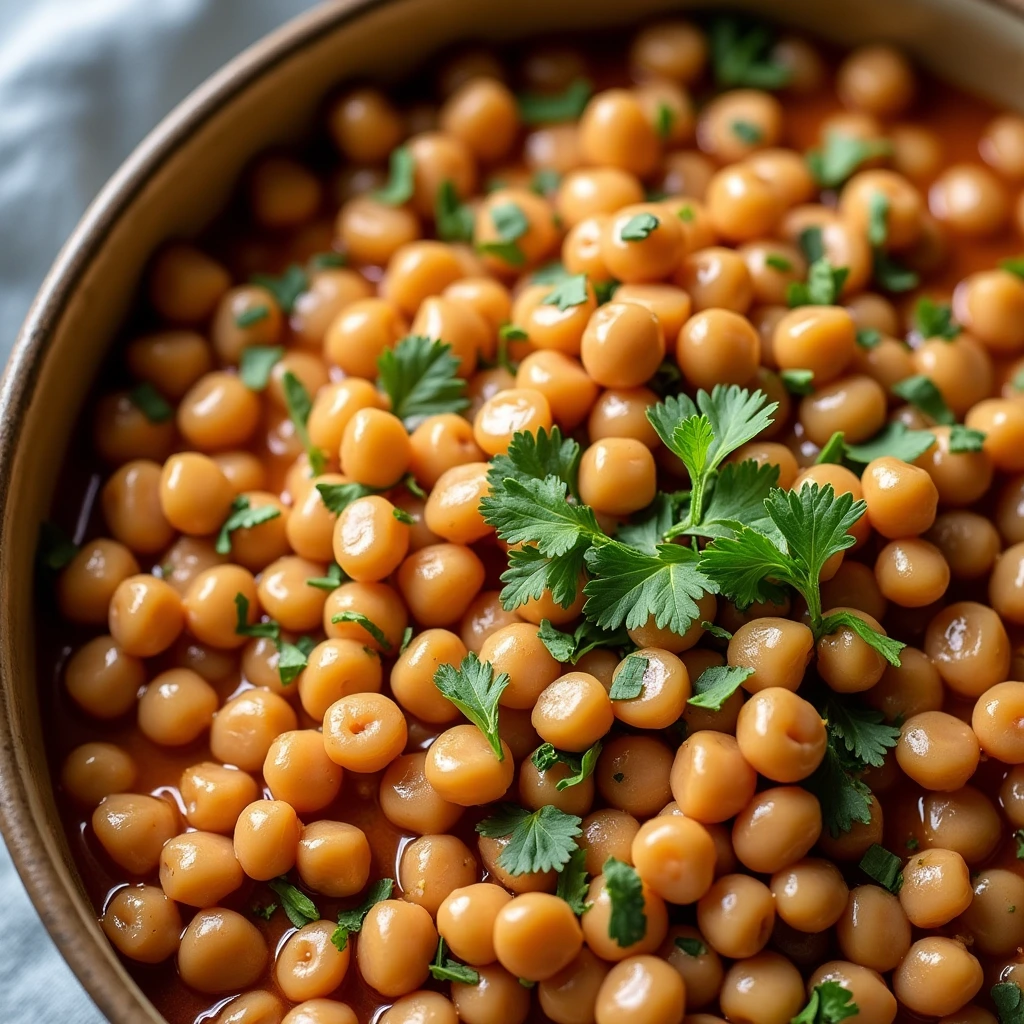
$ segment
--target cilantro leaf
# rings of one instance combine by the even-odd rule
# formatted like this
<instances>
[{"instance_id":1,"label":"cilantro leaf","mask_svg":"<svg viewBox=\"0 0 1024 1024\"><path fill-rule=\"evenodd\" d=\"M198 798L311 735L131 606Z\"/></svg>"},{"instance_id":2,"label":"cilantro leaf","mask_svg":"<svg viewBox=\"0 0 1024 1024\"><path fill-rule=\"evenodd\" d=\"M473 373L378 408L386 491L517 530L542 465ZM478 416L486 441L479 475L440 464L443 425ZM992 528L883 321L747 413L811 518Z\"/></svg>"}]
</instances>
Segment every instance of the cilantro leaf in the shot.
<instances>
[{"instance_id":1,"label":"cilantro leaf","mask_svg":"<svg viewBox=\"0 0 1024 1024\"><path fill-rule=\"evenodd\" d=\"M837 982L830 980L814 987L807 1005L792 1020L789 1024L839 1024L843 1020L859 1014L859 1007L852 1002L853 994Z\"/></svg>"},{"instance_id":2,"label":"cilantro leaf","mask_svg":"<svg viewBox=\"0 0 1024 1024\"><path fill-rule=\"evenodd\" d=\"M893 393L902 398L939 424L950 425L955 422L955 417L949 408L935 383L928 376L919 374L904 379L892 385L891 389Z\"/></svg>"},{"instance_id":3,"label":"cilantro leaf","mask_svg":"<svg viewBox=\"0 0 1024 1024\"><path fill-rule=\"evenodd\" d=\"M384 651L390 651L392 645L388 640L384 631L364 614L351 610L347 610L332 616L331 623L351 622L361 627L374 638Z\"/></svg>"},{"instance_id":4,"label":"cilantro leaf","mask_svg":"<svg viewBox=\"0 0 1024 1024\"><path fill-rule=\"evenodd\" d=\"M326 467L326 457L322 450L311 442L307 427L307 423L312 407L312 400L304 385L291 371L286 371L282 378L282 383L287 411L297 434L307 453L310 466L314 476L322 474Z\"/></svg>"},{"instance_id":5,"label":"cilantro leaf","mask_svg":"<svg viewBox=\"0 0 1024 1024\"><path fill-rule=\"evenodd\" d=\"M710 26L712 67L716 84L720 88L748 87L769 90L782 88L790 81L791 69L772 58L770 52L774 35L763 25L744 26L736 17L719 17Z\"/></svg>"},{"instance_id":6,"label":"cilantro leaf","mask_svg":"<svg viewBox=\"0 0 1024 1024\"><path fill-rule=\"evenodd\" d=\"M174 417L174 409L150 382L143 382L130 391L128 395L129 399L134 406L140 410L148 421L155 424L166 422Z\"/></svg>"},{"instance_id":7,"label":"cilantro leaf","mask_svg":"<svg viewBox=\"0 0 1024 1024\"><path fill-rule=\"evenodd\" d=\"M769 253L765 258L765 264L770 267L784 273L794 270L792 261L778 253Z\"/></svg>"},{"instance_id":8,"label":"cilantro leaf","mask_svg":"<svg viewBox=\"0 0 1024 1024\"><path fill-rule=\"evenodd\" d=\"M999 982L990 989L990 996L995 1006L1000 1024L1024 1024L1024 997L1018 984L1014 982Z\"/></svg>"},{"instance_id":9,"label":"cilantro leaf","mask_svg":"<svg viewBox=\"0 0 1024 1024\"><path fill-rule=\"evenodd\" d=\"M822 810L823 825L834 838L850 830L856 821L867 825L871 820L871 803L873 799L870 789L859 777L865 766L837 744L834 730L828 730L828 743L825 756L818 768L802 784L817 797Z\"/></svg>"},{"instance_id":10,"label":"cilantro leaf","mask_svg":"<svg viewBox=\"0 0 1024 1024\"><path fill-rule=\"evenodd\" d=\"M262 906L256 904L250 905L250 912L255 916L260 918L265 921L269 921L278 907L278 903L272 903Z\"/></svg>"},{"instance_id":11,"label":"cilantro leaf","mask_svg":"<svg viewBox=\"0 0 1024 1024\"><path fill-rule=\"evenodd\" d=\"M545 742L535 750L530 759L539 772L546 771L553 767L560 762L559 753L554 746L550 743Z\"/></svg>"},{"instance_id":12,"label":"cilantro leaf","mask_svg":"<svg viewBox=\"0 0 1024 1024\"><path fill-rule=\"evenodd\" d=\"M435 960L429 967L429 971L433 980L446 981L462 984L477 985L480 981L480 975L474 968L452 959L446 955L446 945L443 936L439 940Z\"/></svg>"},{"instance_id":13,"label":"cilantro leaf","mask_svg":"<svg viewBox=\"0 0 1024 1024\"><path fill-rule=\"evenodd\" d=\"M821 635L828 635L844 627L851 629L855 634L880 654L894 667L900 667L899 653L906 645L877 631L861 618L849 612L839 612L828 616L822 620L820 628Z\"/></svg>"},{"instance_id":14,"label":"cilantro leaf","mask_svg":"<svg viewBox=\"0 0 1024 1024\"><path fill-rule=\"evenodd\" d=\"M954 340L962 331L961 326L954 321L951 307L947 304L940 304L926 296L922 296L916 303L913 316L916 329L924 339L937 338L942 338L946 340Z\"/></svg>"},{"instance_id":15,"label":"cilantro leaf","mask_svg":"<svg viewBox=\"0 0 1024 1024\"><path fill-rule=\"evenodd\" d=\"M317 644L311 637L303 636L294 644L284 641L279 641L278 646L279 655L278 660L278 671L281 683L285 686L289 685L307 665L309 654Z\"/></svg>"},{"instance_id":16,"label":"cilantro leaf","mask_svg":"<svg viewBox=\"0 0 1024 1024\"><path fill-rule=\"evenodd\" d=\"M814 390L814 375L812 370L799 368L781 370L779 375L782 383L788 392L795 395L804 396L812 394Z\"/></svg>"},{"instance_id":17,"label":"cilantro leaf","mask_svg":"<svg viewBox=\"0 0 1024 1024\"><path fill-rule=\"evenodd\" d=\"M466 396L466 382L458 376L461 360L452 354L451 345L419 335L407 335L392 349L384 349L378 360L378 386L390 399L392 413L402 419L408 429L412 429L428 416L443 413L457 413L468 407L470 401Z\"/></svg>"},{"instance_id":18,"label":"cilantro leaf","mask_svg":"<svg viewBox=\"0 0 1024 1024\"><path fill-rule=\"evenodd\" d=\"M841 464L846 448L843 431L836 431L822 447L815 461L816 464Z\"/></svg>"},{"instance_id":19,"label":"cilantro leaf","mask_svg":"<svg viewBox=\"0 0 1024 1024\"><path fill-rule=\"evenodd\" d=\"M849 273L848 267L835 268L827 258L822 257L809 264L807 282L792 281L787 285L786 296L787 304L792 308L807 305L830 305L837 304Z\"/></svg>"},{"instance_id":20,"label":"cilantro leaf","mask_svg":"<svg viewBox=\"0 0 1024 1024\"><path fill-rule=\"evenodd\" d=\"M325 577L314 577L306 580L306 585L320 589L330 591L337 589L347 578L337 563L332 563L327 569Z\"/></svg>"},{"instance_id":21,"label":"cilantro leaf","mask_svg":"<svg viewBox=\"0 0 1024 1024\"><path fill-rule=\"evenodd\" d=\"M393 206L401 206L413 197L415 185L414 180L415 160L410 147L402 145L392 150L389 159L389 177L386 185L372 194L378 202Z\"/></svg>"},{"instance_id":22,"label":"cilantro leaf","mask_svg":"<svg viewBox=\"0 0 1024 1024\"><path fill-rule=\"evenodd\" d=\"M635 699L642 695L644 684L644 677L649 664L648 659L640 655L630 654L621 664L614 676L609 693L609 699L614 700L626 700Z\"/></svg>"},{"instance_id":23,"label":"cilantro leaf","mask_svg":"<svg viewBox=\"0 0 1024 1024\"><path fill-rule=\"evenodd\" d=\"M843 184L863 163L878 156L887 155L892 149L891 143L882 139L865 140L834 131L828 133L823 148L807 152L806 161L813 177L822 188L834 189Z\"/></svg>"},{"instance_id":24,"label":"cilantro leaf","mask_svg":"<svg viewBox=\"0 0 1024 1024\"><path fill-rule=\"evenodd\" d=\"M646 508L635 514L629 522L620 526L616 532L616 539L627 545L652 555L657 555L657 546L667 540L676 522L677 510L681 502L688 499L688 494L670 494L659 492L652 503ZM684 532L681 527L679 532Z\"/></svg>"},{"instance_id":25,"label":"cilantro leaf","mask_svg":"<svg viewBox=\"0 0 1024 1024\"><path fill-rule=\"evenodd\" d=\"M45 521L40 524L37 552L37 558L40 564L51 570L56 571L62 569L73 560L79 551L79 547L65 531L53 523Z\"/></svg>"},{"instance_id":26,"label":"cilantro leaf","mask_svg":"<svg viewBox=\"0 0 1024 1024\"><path fill-rule=\"evenodd\" d=\"M629 865L611 856L603 866L604 883L611 905L609 921L609 935L621 947L628 947L644 938L647 928L647 921L642 883L639 874Z\"/></svg>"},{"instance_id":27,"label":"cilantro leaf","mask_svg":"<svg viewBox=\"0 0 1024 1024\"><path fill-rule=\"evenodd\" d=\"M859 863L860 869L881 886L894 894L898 893L903 884L902 863L900 858L877 843L870 846Z\"/></svg>"},{"instance_id":28,"label":"cilantro leaf","mask_svg":"<svg viewBox=\"0 0 1024 1024\"><path fill-rule=\"evenodd\" d=\"M676 119L675 111L666 102L659 102L655 116L655 130L660 140L665 141L671 136L673 126Z\"/></svg>"},{"instance_id":29,"label":"cilantro leaf","mask_svg":"<svg viewBox=\"0 0 1024 1024\"><path fill-rule=\"evenodd\" d=\"M258 346L254 345L246 348L242 352L239 367L239 376L243 384L251 391L260 392L266 388L273 368L284 354L284 348L279 346Z\"/></svg>"},{"instance_id":30,"label":"cilantro leaf","mask_svg":"<svg viewBox=\"0 0 1024 1024\"><path fill-rule=\"evenodd\" d=\"M870 244L875 247L885 246L888 236L888 218L890 207L889 197L885 193L878 191L873 191L868 198L868 216L867 237Z\"/></svg>"},{"instance_id":31,"label":"cilantro leaf","mask_svg":"<svg viewBox=\"0 0 1024 1024\"><path fill-rule=\"evenodd\" d=\"M519 117L525 125L536 125L578 120L589 100L593 91L590 82L582 78L577 78L562 93L553 95L531 94L523 94L518 97Z\"/></svg>"},{"instance_id":32,"label":"cilantro leaf","mask_svg":"<svg viewBox=\"0 0 1024 1024\"><path fill-rule=\"evenodd\" d=\"M701 570L718 585L720 592L731 598L742 608L757 602L784 599L784 592L780 590L779 583L796 587L802 577L800 566L770 538L759 531L745 527L736 532L734 537L717 538L704 552L699 563Z\"/></svg>"},{"instance_id":33,"label":"cilantro leaf","mask_svg":"<svg viewBox=\"0 0 1024 1024\"><path fill-rule=\"evenodd\" d=\"M875 250L873 258L873 274L875 283L884 290L895 293L901 293L917 287L920 282L919 274L903 266L888 254L879 250Z\"/></svg>"},{"instance_id":34,"label":"cilantro leaf","mask_svg":"<svg viewBox=\"0 0 1024 1024\"><path fill-rule=\"evenodd\" d=\"M881 456L890 456L911 463L931 447L935 441L934 433L924 430L911 430L898 420L890 423L871 439L860 444L844 444L846 457L853 462L866 464Z\"/></svg>"},{"instance_id":35,"label":"cilantro leaf","mask_svg":"<svg viewBox=\"0 0 1024 1024\"><path fill-rule=\"evenodd\" d=\"M309 287L309 279L304 269L295 263L289 265L281 275L277 276L262 274L256 274L251 277L251 283L269 291L284 314L290 314L297 300Z\"/></svg>"},{"instance_id":36,"label":"cilantro leaf","mask_svg":"<svg viewBox=\"0 0 1024 1024\"><path fill-rule=\"evenodd\" d=\"M461 202L452 179L446 179L438 186L434 206L435 226L439 239L448 242L467 242L472 240L474 228L474 215L471 207Z\"/></svg>"},{"instance_id":37,"label":"cilantro leaf","mask_svg":"<svg viewBox=\"0 0 1024 1024\"><path fill-rule=\"evenodd\" d=\"M531 761L539 772L548 771L557 764L562 764L569 768L571 774L557 781L556 788L560 792L579 784L591 776L602 748L601 742L597 741L583 753L566 752L558 750L550 743L543 743L531 756Z\"/></svg>"},{"instance_id":38,"label":"cilantro leaf","mask_svg":"<svg viewBox=\"0 0 1024 1024\"><path fill-rule=\"evenodd\" d=\"M586 554L586 564L593 578L583 587L588 599L583 612L599 626L606 629L616 629L624 623L628 629L637 628L653 618L657 626L682 635L699 614L696 602L706 593L716 593L718 588L698 566L698 555L690 548L672 544L659 545L656 556L649 555L614 542L589 549Z\"/></svg>"},{"instance_id":39,"label":"cilantro leaf","mask_svg":"<svg viewBox=\"0 0 1024 1024\"><path fill-rule=\"evenodd\" d=\"M542 619L537 635L557 662L576 664L584 655L597 648L621 648L630 646L632 642L624 628L610 632L601 629L585 618L571 634L560 632L546 619Z\"/></svg>"},{"instance_id":40,"label":"cilantro leaf","mask_svg":"<svg viewBox=\"0 0 1024 1024\"><path fill-rule=\"evenodd\" d=\"M379 493L377 489L352 481L338 484L332 483L317 483L316 487L324 504L330 512L339 515L350 504L360 498Z\"/></svg>"},{"instance_id":41,"label":"cilantro leaf","mask_svg":"<svg viewBox=\"0 0 1024 1024\"><path fill-rule=\"evenodd\" d=\"M866 766L882 767L887 750L896 746L900 735L900 727L886 724L882 712L848 700L841 701L835 698L828 698L823 710L828 723L828 731L831 738L840 740L847 751Z\"/></svg>"},{"instance_id":42,"label":"cilantro leaf","mask_svg":"<svg viewBox=\"0 0 1024 1024\"><path fill-rule=\"evenodd\" d=\"M495 813L478 824L475 831L486 837L495 838L510 837L497 861L510 874L517 875L562 869L577 848L576 837L581 834L581 818L564 812L551 805L546 805L531 813L513 804L500 804Z\"/></svg>"},{"instance_id":43,"label":"cilantro leaf","mask_svg":"<svg viewBox=\"0 0 1024 1024\"><path fill-rule=\"evenodd\" d=\"M732 536L739 525L754 526L766 519L764 501L778 481L779 468L771 463L760 464L752 459L736 463L728 463L723 466L715 479L710 499L698 525L687 525L686 520L666 533L668 540L681 534L711 537Z\"/></svg>"},{"instance_id":44,"label":"cilantro leaf","mask_svg":"<svg viewBox=\"0 0 1024 1024\"><path fill-rule=\"evenodd\" d=\"M693 685L693 694L688 701L690 705L717 711L753 673L753 669L748 667L723 665L709 667L698 676Z\"/></svg>"},{"instance_id":45,"label":"cilantro leaf","mask_svg":"<svg viewBox=\"0 0 1024 1024\"><path fill-rule=\"evenodd\" d=\"M510 611L532 599L539 599L547 588L550 592L553 600L563 608L571 606L577 595L579 583L589 542L584 539L563 556L553 558L542 555L535 546L527 544L510 551L508 568L499 577L505 585L500 596L503 607Z\"/></svg>"},{"instance_id":46,"label":"cilantro leaf","mask_svg":"<svg viewBox=\"0 0 1024 1024\"><path fill-rule=\"evenodd\" d=\"M751 146L756 145L762 141L763 137L763 132L757 124L749 121L739 119L733 121L730 126L732 132L744 143Z\"/></svg>"},{"instance_id":47,"label":"cilantro leaf","mask_svg":"<svg viewBox=\"0 0 1024 1024\"><path fill-rule=\"evenodd\" d=\"M347 262L345 254L333 251L323 251L313 254L308 261L308 265L312 270L317 271L345 267Z\"/></svg>"},{"instance_id":48,"label":"cilantro leaf","mask_svg":"<svg viewBox=\"0 0 1024 1024\"><path fill-rule=\"evenodd\" d=\"M550 196L556 192L560 184L562 177L561 173L553 168L540 168L531 176L530 189L537 194L543 196Z\"/></svg>"},{"instance_id":49,"label":"cilantro leaf","mask_svg":"<svg viewBox=\"0 0 1024 1024\"><path fill-rule=\"evenodd\" d=\"M986 434L982 431L970 428L961 424L954 424L951 428L949 443L949 452L954 453L982 452Z\"/></svg>"},{"instance_id":50,"label":"cilantro leaf","mask_svg":"<svg viewBox=\"0 0 1024 1024\"><path fill-rule=\"evenodd\" d=\"M310 923L320 920L321 916L315 904L306 895L283 876L269 881L268 885L276 893L289 920L294 927L301 928Z\"/></svg>"},{"instance_id":51,"label":"cilantro leaf","mask_svg":"<svg viewBox=\"0 0 1024 1024\"><path fill-rule=\"evenodd\" d=\"M880 343L882 339L881 332L875 328L858 328L856 332L856 342L861 348L870 349L877 347Z\"/></svg>"},{"instance_id":52,"label":"cilantro leaf","mask_svg":"<svg viewBox=\"0 0 1024 1024\"><path fill-rule=\"evenodd\" d=\"M236 608L236 626L235 633L240 636L269 638L278 641L280 636L280 625L273 619L266 622L258 621L252 623L248 621L250 606L248 598L240 592L235 595L234 601Z\"/></svg>"},{"instance_id":53,"label":"cilantro leaf","mask_svg":"<svg viewBox=\"0 0 1024 1024\"><path fill-rule=\"evenodd\" d=\"M674 945L680 949L689 956L698 957L707 954L708 950L705 944L699 939L681 936L675 938Z\"/></svg>"},{"instance_id":54,"label":"cilantro leaf","mask_svg":"<svg viewBox=\"0 0 1024 1024\"><path fill-rule=\"evenodd\" d=\"M215 545L215 551L223 556L231 553L231 534L237 529L251 529L262 523L279 517L281 513L277 507L268 504L253 508L248 497L240 495L234 499L228 516L220 528Z\"/></svg>"},{"instance_id":55,"label":"cilantro leaf","mask_svg":"<svg viewBox=\"0 0 1024 1024\"><path fill-rule=\"evenodd\" d=\"M826 254L824 243L823 229L817 225L812 225L800 230L798 237L798 245L806 260L809 265L824 259Z\"/></svg>"},{"instance_id":56,"label":"cilantro leaf","mask_svg":"<svg viewBox=\"0 0 1024 1024\"><path fill-rule=\"evenodd\" d=\"M514 435L506 453L492 458L488 478L492 493L500 493L506 479L514 479L523 482L530 480L543 480L552 475L563 481L572 493L576 496L576 483L579 463L582 452L580 445L570 438L564 438L559 428L555 425L549 432L542 428L535 432L519 432Z\"/></svg>"},{"instance_id":57,"label":"cilantro leaf","mask_svg":"<svg viewBox=\"0 0 1024 1024\"><path fill-rule=\"evenodd\" d=\"M515 202L506 202L495 205L490 211L491 221L499 237L498 241L476 242L477 250L496 256L513 266L521 266L526 262L525 257L518 244L518 239L525 235L529 229L529 221L520 207Z\"/></svg>"},{"instance_id":58,"label":"cilantro leaf","mask_svg":"<svg viewBox=\"0 0 1024 1024\"><path fill-rule=\"evenodd\" d=\"M628 242L641 241L649 237L652 232L656 230L660 223L658 218L649 212L643 212L630 217L621 228L619 234L620 240Z\"/></svg>"},{"instance_id":59,"label":"cilantro leaf","mask_svg":"<svg viewBox=\"0 0 1024 1024\"><path fill-rule=\"evenodd\" d=\"M589 887L585 865L586 859L586 850L578 848L572 852L568 861L559 872L556 891L556 896L566 901L576 915L581 915L591 908L591 904L586 899Z\"/></svg>"},{"instance_id":60,"label":"cilantro leaf","mask_svg":"<svg viewBox=\"0 0 1024 1024\"><path fill-rule=\"evenodd\" d=\"M350 934L359 932L368 913L376 903L389 899L393 891L394 881L390 878L382 878L373 884L363 902L356 907L340 911L337 918L338 925L331 937L332 944L341 952L345 950Z\"/></svg>"},{"instance_id":61,"label":"cilantro leaf","mask_svg":"<svg viewBox=\"0 0 1024 1024\"><path fill-rule=\"evenodd\" d=\"M458 669L448 664L439 665L434 676L434 683L437 689L455 705L485 736L499 761L504 760L504 752L498 732L498 702L502 693L511 680L507 673L502 673L496 677L490 664L482 661L471 651L463 659Z\"/></svg>"},{"instance_id":62,"label":"cilantro leaf","mask_svg":"<svg viewBox=\"0 0 1024 1024\"><path fill-rule=\"evenodd\" d=\"M543 305L556 305L560 311L584 304L588 301L587 278L586 274L582 273L567 277L556 286L554 290L541 300Z\"/></svg>"},{"instance_id":63,"label":"cilantro leaf","mask_svg":"<svg viewBox=\"0 0 1024 1024\"><path fill-rule=\"evenodd\" d=\"M234 318L234 322L236 326L243 329L260 322L268 318L270 314L269 306L261 305L250 306L250 307L236 314Z\"/></svg>"}]
</instances>

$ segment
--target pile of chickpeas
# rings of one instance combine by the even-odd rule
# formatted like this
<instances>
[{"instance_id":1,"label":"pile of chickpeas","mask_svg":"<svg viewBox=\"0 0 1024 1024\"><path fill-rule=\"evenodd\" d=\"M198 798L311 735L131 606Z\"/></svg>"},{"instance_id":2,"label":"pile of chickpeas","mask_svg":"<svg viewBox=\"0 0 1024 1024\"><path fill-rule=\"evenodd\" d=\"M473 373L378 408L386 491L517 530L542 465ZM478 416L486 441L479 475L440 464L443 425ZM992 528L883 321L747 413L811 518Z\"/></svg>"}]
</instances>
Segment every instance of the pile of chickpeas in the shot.
<instances>
[{"instance_id":1,"label":"pile of chickpeas","mask_svg":"<svg viewBox=\"0 0 1024 1024\"><path fill-rule=\"evenodd\" d=\"M141 322L120 357L131 383L98 399L91 422L103 482L81 550L55 578L56 602L73 645L60 670L60 798L107 936L173 1024L516 1024L528 1020L573 1024L788 1024L824 980L848 988L863 1024L890 1024L898 1013L956 1024L995 1024L987 989L998 980L1024 983L1024 870L1014 833L1024 822L1024 612L1024 279L998 262L1024 249L1024 121L921 78L901 53L879 44L836 57L784 35L766 57L789 70L781 91L713 87L706 30L673 19L642 28L615 57L547 44L504 59L473 49L443 63L435 101L399 105L371 86L347 92L330 105L328 127L341 166L276 153L259 158L244 180L245 219L201 244L171 243L152 260ZM490 463L519 431L559 428L584 446L577 490L607 533L687 479L645 415L665 394L724 384L760 390L779 406L770 427L732 457L776 465L781 488L826 483L867 503L850 550L831 560L821 586L823 609L848 609L908 645L895 668L847 627L815 641L801 599L743 609L707 594L683 636L650 622L628 634L647 662L641 696L613 702L608 693L625 651L599 647L570 665L557 662L537 634L543 620L572 633L585 597L564 608L547 594L507 610L499 597L508 551L479 511ZM813 683L882 713L901 733L882 767L869 769L870 821L833 835L805 781L826 754L825 722L803 695ZM556 893L555 871L512 875L498 860L510 841L473 830L501 801L579 815L591 906L580 916ZM444 341L458 359L469 406L403 423L377 384L379 357L410 333ZM439 665L459 666L469 651L510 679L499 701L503 761L433 683ZM835 431L862 444L892 422L935 436L913 465L885 454L864 466L814 462ZM610 934L611 901L602 869L611 857L635 867L643 884L644 937L623 947ZM809 274L800 236L817 227L829 262L848 271L835 305L787 306L787 290ZM869 143L869 154L836 189L818 186L803 155L836 135ZM985 436L968 450L892 388L914 374L929 377L958 421ZM577 120L523 124L515 93L557 96L585 77L598 84ZM870 232L879 193L888 201L884 254L920 279L901 294L879 287ZM701 672L726 663L753 673L717 711L688 704ZM567 764L539 771L530 756L543 741L577 754L602 741L594 774L559 791ZM587 279L585 300L562 309L531 275L553 260ZM439 241L433 218L442 188L470 207L473 241ZM396 883L339 950L333 920L384 877ZM899 893L875 883L857 865L875 843L903 862ZM288 373L313 399L306 429L325 466L317 476L288 404ZM284 348L261 391L239 376L243 352L257 346ZM913 314L921 296L949 305L958 331L924 337ZM274 621L289 644L307 638L307 665L283 682L278 641L256 627ZM314 903L322 919L293 928L281 907L280 878ZM413 163L410 197L398 203L381 194L400 145ZM479 983L431 980L440 938L444 956L475 969ZM512 204L526 222L510 259L492 212ZM373 490L335 514L316 485L354 483ZM290 300L255 277L296 265L304 276ZM241 497L259 520L217 537ZM646 213L656 222L645 238L623 239L623 226ZM140 383L152 387L170 411L156 416L136 396ZM792 371L810 371L812 386L789 391Z\"/></svg>"}]
</instances>

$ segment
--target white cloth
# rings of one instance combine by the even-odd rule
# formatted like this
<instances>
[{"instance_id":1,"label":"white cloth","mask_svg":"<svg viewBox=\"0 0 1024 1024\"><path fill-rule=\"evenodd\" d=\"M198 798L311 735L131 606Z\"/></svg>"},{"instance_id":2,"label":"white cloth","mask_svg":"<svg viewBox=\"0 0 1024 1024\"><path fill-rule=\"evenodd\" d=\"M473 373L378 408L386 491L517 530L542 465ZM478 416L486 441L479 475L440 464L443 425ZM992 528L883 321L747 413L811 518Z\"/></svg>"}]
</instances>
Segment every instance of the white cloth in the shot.
<instances>
[{"instance_id":1,"label":"white cloth","mask_svg":"<svg viewBox=\"0 0 1024 1024\"><path fill-rule=\"evenodd\" d=\"M32 297L59 248L97 190L147 132L194 87L237 52L295 14L313 6L313 0L0 0L0 365L5 362ZM0 841L0 1023L5 1024L98 1024L102 1019L45 934Z\"/></svg>"}]
</instances>

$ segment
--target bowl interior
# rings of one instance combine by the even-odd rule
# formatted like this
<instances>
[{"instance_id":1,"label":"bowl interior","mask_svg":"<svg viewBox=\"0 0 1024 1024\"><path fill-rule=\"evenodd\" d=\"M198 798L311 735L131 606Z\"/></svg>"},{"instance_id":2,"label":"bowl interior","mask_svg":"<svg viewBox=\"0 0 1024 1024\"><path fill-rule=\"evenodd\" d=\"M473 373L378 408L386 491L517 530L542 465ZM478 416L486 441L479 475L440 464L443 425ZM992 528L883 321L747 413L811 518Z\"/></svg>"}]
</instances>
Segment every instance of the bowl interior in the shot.
<instances>
[{"instance_id":1,"label":"bowl interior","mask_svg":"<svg viewBox=\"0 0 1024 1024\"><path fill-rule=\"evenodd\" d=\"M116 1022L162 1019L132 980L101 933L68 854L53 800L42 739L45 724L36 692L33 650L33 558L39 522L46 518L66 447L91 382L128 308L149 254L166 238L197 235L224 204L247 161L263 147L300 137L315 120L324 96L337 84L356 79L393 80L454 40L509 40L537 33L566 32L639 21L652 13L695 5L645 0L626 5L605 0L519 0L514 4L487 4L474 0L336 0L302 17L241 56L197 91L146 140L102 192L59 257L29 315L0 390L0 636L0 820L18 868L45 923L69 962L108 1017ZM1024 25L1019 6L980 0L836 0L751 0L738 4L703 3L699 7L742 7L835 41L850 43L883 39L897 41L938 74L1009 107L1020 106L1024 90Z\"/></svg>"}]
</instances>

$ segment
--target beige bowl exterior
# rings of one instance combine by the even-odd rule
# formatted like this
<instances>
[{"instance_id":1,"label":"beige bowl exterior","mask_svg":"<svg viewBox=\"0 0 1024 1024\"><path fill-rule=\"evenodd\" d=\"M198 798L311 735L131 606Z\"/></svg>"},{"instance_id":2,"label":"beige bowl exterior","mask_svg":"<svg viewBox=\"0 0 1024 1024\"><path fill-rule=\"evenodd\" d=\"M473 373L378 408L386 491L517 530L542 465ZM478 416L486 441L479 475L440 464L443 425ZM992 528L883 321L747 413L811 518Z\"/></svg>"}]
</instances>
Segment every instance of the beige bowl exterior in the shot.
<instances>
[{"instance_id":1,"label":"beige bowl exterior","mask_svg":"<svg viewBox=\"0 0 1024 1024\"><path fill-rule=\"evenodd\" d=\"M69 855L54 802L43 742L33 651L33 556L39 521L45 520L66 446L88 387L132 298L147 259L162 240L197 234L223 205L246 162L263 147L298 136L314 122L324 96L338 83L361 78L392 80L447 44L459 40L504 40L536 33L634 23L656 12L696 5L665 0L514 0L334 0L296 20L241 55L186 99L139 147L95 200L50 271L22 329L0 388L0 826L28 892L55 942L97 1004L114 1024L158 1023L163 1019L127 973L100 930ZM1006 106L1020 105L1024 90L1024 0L747 0L727 5L745 7L812 33L849 43L890 39L907 48L923 63Z\"/></svg>"}]
</instances>

